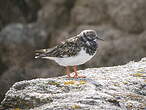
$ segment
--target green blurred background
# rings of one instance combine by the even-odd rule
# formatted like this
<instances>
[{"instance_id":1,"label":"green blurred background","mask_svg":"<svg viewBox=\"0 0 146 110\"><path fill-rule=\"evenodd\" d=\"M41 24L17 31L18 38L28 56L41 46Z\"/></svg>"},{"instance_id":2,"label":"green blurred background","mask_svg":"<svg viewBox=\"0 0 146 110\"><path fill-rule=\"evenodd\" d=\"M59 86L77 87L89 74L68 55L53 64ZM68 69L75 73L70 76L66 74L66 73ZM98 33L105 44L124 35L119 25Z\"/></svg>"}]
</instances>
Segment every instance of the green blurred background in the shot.
<instances>
[{"instance_id":1,"label":"green blurred background","mask_svg":"<svg viewBox=\"0 0 146 110\"><path fill-rule=\"evenodd\" d=\"M91 67L97 67L119 65L124 64L132 60L137 61L144 57L146 53L146 0L0 0L0 90L0 100L2 100L5 93L9 88L13 84L18 81L36 78L45 77L51 77L60 76L64 74L64 67L58 66L55 62L46 60L34 59L34 50L44 48L49 48L54 46L60 42L75 35L79 33L85 29L93 29L104 32L103 36L101 36L105 41L99 41L99 46L98 51L95 57L90 61L83 65L78 68L81 69L85 69Z\"/></svg>"}]
</instances>

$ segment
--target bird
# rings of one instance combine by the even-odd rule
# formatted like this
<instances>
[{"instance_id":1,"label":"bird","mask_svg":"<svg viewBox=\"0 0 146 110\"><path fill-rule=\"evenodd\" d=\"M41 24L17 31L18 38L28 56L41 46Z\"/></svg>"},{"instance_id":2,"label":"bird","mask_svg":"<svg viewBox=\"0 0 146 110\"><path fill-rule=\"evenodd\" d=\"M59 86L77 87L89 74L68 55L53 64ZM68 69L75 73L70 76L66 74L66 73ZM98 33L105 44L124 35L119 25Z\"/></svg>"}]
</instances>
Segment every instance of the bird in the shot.
<instances>
[{"instance_id":1,"label":"bird","mask_svg":"<svg viewBox=\"0 0 146 110\"><path fill-rule=\"evenodd\" d=\"M46 59L53 60L61 66L67 67L66 68L67 79L68 78L86 78L86 76L79 76L77 70L77 66L85 63L91 59L96 53L97 51L98 45L97 41L100 40L104 41L102 40L104 39L100 38L100 32L96 32L95 30L83 30L77 35L65 40L66 41L61 42L57 45L52 48L44 49L40 49L35 51L35 58L41 58ZM70 72L70 67L73 67L74 73L75 73L73 77L71 77Z\"/></svg>"}]
</instances>

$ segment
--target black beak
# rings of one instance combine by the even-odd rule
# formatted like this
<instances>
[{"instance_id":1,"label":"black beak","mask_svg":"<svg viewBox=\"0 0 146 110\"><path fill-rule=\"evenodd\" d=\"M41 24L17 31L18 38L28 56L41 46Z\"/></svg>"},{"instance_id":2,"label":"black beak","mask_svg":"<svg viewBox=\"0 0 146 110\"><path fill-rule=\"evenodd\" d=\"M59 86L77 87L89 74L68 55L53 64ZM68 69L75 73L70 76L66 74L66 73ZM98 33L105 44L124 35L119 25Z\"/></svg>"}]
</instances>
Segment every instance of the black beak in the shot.
<instances>
[{"instance_id":1,"label":"black beak","mask_svg":"<svg viewBox=\"0 0 146 110\"><path fill-rule=\"evenodd\" d=\"M101 40L104 41L104 39L97 37L96 38L97 40Z\"/></svg>"}]
</instances>

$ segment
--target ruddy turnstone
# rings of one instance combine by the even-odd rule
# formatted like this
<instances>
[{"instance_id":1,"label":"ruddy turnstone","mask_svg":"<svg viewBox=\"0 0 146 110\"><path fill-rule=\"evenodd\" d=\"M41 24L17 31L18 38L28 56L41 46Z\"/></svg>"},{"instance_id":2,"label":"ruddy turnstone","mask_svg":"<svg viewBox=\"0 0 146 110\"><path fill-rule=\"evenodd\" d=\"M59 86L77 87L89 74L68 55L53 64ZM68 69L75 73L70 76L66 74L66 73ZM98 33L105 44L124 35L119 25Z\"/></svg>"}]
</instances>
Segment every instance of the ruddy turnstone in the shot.
<instances>
[{"instance_id":1,"label":"ruddy turnstone","mask_svg":"<svg viewBox=\"0 0 146 110\"><path fill-rule=\"evenodd\" d=\"M65 66L66 68L67 77L70 78L70 71L69 66L73 66L73 69L75 73L74 78L78 78L83 77L85 76L78 76L77 69L77 65L80 65L85 63L91 59L96 53L98 45L97 42L97 40L104 40L100 38L99 37L98 33L95 32L97 31L91 30L85 30L78 34L78 35L68 39L64 42L62 42L58 45L52 48L46 49L36 50L36 54L35 58L43 58L53 60L57 63L62 66Z\"/></svg>"}]
</instances>

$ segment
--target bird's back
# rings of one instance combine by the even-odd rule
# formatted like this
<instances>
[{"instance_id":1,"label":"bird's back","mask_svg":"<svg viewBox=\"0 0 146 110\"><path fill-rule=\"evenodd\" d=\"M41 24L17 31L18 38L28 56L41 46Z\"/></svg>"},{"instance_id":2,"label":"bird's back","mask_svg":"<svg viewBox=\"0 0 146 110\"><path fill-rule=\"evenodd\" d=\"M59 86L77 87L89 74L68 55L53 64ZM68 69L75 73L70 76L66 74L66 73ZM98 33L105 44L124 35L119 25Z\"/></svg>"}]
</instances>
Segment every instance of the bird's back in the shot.
<instances>
[{"instance_id":1,"label":"bird's back","mask_svg":"<svg viewBox=\"0 0 146 110\"><path fill-rule=\"evenodd\" d=\"M81 49L81 47L79 42L79 38L80 37L77 36L73 37L69 39L68 39L64 42L62 42L58 45L50 49L45 49L37 50L35 51L36 55L35 59L36 58L53 57L62 58L78 55L77 54Z\"/></svg>"}]
</instances>

